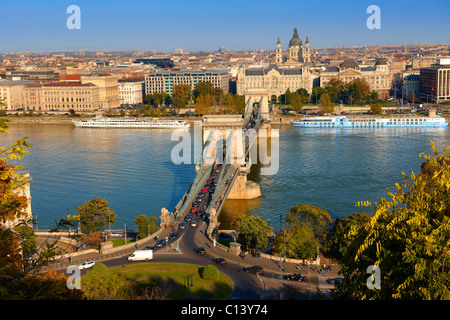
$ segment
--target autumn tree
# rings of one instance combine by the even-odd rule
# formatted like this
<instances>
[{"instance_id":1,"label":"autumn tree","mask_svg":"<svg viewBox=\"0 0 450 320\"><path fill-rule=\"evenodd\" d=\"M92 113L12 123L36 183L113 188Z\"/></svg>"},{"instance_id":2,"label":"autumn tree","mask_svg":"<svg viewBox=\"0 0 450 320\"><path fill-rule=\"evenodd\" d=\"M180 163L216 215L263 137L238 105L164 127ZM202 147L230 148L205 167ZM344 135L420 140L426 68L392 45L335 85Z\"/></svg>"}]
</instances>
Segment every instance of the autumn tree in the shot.
<instances>
[{"instance_id":1,"label":"autumn tree","mask_svg":"<svg viewBox=\"0 0 450 320\"><path fill-rule=\"evenodd\" d=\"M382 108L380 104L379 103L375 103L370 106L370 111L373 113L380 113L382 112Z\"/></svg>"},{"instance_id":2,"label":"autumn tree","mask_svg":"<svg viewBox=\"0 0 450 320\"><path fill-rule=\"evenodd\" d=\"M411 173L410 177L403 173L404 183L397 183L395 192L388 191L389 198L383 198L374 205L375 213L364 227L350 230L349 237L356 237L353 245L355 249L341 268L344 280L338 284L334 295L336 298L359 299L446 300L450 299L450 229L450 145L441 153L437 152L434 143L432 142L433 155L420 155L425 161L419 174ZM370 289L366 282L370 274L366 273L369 266L376 266L380 272L380 289ZM362 205L371 205L363 201Z\"/></svg>"},{"instance_id":3,"label":"autumn tree","mask_svg":"<svg viewBox=\"0 0 450 320\"><path fill-rule=\"evenodd\" d=\"M319 104L318 105L321 112L326 113L333 113L334 111L334 106L330 99L329 95L327 93L323 93L320 98Z\"/></svg>"},{"instance_id":4,"label":"autumn tree","mask_svg":"<svg viewBox=\"0 0 450 320\"><path fill-rule=\"evenodd\" d=\"M79 216L81 231L89 233L97 231L105 230L108 226L113 225L115 221L116 215L113 210L110 210L108 202L104 199L100 198L94 198L81 206L77 206L76 209L79 214Z\"/></svg>"}]
</instances>

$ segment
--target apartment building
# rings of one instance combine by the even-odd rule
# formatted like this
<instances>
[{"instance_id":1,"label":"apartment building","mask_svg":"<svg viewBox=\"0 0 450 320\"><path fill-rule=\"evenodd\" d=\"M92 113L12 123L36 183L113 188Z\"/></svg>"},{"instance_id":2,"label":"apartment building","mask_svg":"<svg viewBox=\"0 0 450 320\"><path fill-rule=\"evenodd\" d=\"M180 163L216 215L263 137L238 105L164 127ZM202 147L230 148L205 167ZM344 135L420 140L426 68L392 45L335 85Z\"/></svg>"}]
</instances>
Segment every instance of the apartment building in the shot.
<instances>
[{"instance_id":1,"label":"apartment building","mask_svg":"<svg viewBox=\"0 0 450 320\"><path fill-rule=\"evenodd\" d=\"M145 92L145 79L138 78L134 79L128 78L118 80L119 95L122 104L129 105L138 104L143 103L143 99Z\"/></svg>"},{"instance_id":2,"label":"apartment building","mask_svg":"<svg viewBox=\"0 0 450 320\"><path fill-rule=\"evenodd\" d=\"M145 94L147 95L156 92L160 93L164 92L173 95L173 87L177 85L186 84L191 86L191 90L194 90L196 84L200 82L211 82L214 88L220 88L224 93L228 93L230 88L231 74L225 70L219 70L207 69L209 70L191 71L169 71L152 73L146 76L145 81Z\"/></svg>"},{"instance_id":3,"label":"apartment building","mask_svg":"<svg viewBox=\"0 0 450 320\"><path fill-rule=\"evenodd\" d=\"M420 96L423 101L428 103L438 103L441 101L450 101L450 58L444 58L442 59L437 59L435 64L431 65L431 67L425 68L420 68L420 82L421 80Z\"/></svg>"}]
</instances>

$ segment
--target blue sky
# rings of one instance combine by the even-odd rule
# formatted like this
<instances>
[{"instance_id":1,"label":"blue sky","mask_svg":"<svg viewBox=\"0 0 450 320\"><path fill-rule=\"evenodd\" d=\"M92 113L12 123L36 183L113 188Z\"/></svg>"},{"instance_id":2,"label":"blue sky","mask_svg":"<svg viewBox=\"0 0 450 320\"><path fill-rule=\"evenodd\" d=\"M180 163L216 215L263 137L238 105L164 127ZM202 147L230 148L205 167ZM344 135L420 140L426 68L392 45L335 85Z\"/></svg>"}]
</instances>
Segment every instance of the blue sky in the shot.
<instances>
[{"instance_id":1,"label":"blue sky","mask_svg":"<svg viewBox=\"0 0 450 320\"><path fill-rule=\"evenodd\" d=\"M284 50L292 36L294 26L298 27L300 38L304 41L308 35L312 47L341 46L382 44L425 43L450 43L450 0L405 0L401 1L373 0L312 1L294 0L269 1L265 0L220 1L190 0L133 0L111 1L97 0L39 0L1 0L0 11L0 52L63 50L146 50L171 51L179 47L186 51L203 50L216 50L222 46L232 50L273 49L279 36ZM73 4L81 8L81 30L70 30L65 26L69 16L66 12L67 7ZM365 24L370 15L365 12L369 5L378 5L381 10L381 30L369 30Z\"/></svg>"}]
</instances>

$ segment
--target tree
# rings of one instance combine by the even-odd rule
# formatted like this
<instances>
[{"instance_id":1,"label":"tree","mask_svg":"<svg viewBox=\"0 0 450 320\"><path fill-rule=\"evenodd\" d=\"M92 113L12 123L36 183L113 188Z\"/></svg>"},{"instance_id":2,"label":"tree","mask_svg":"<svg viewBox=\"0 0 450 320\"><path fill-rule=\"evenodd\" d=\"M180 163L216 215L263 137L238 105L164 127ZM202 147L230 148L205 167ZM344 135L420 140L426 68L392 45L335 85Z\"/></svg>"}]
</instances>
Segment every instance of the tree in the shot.
<instances>
[{"instance_id":1,"label":"tree","mask_svg":"<svg viewBox=\"0 0 450 320\"><path fill-rule=\"evenodd\" d=\"M373 113L380 113L382 112L382 108L380 104L379 103L375 103L370 106L370 111Z\"/></svg>"},{"instance_id":2,"label":"tree","mask_svg":"<svg viewBox=\"0 0 450 320\"><path fill-rule=\"evenodd\" d=\"M286 217L286 221L291 228L300 225L306 226L310 227L315 237L320 241L324 241L327 233L328 228L332 221L330 216L328 212L313 205L300 204L290 209L290 213Z\"/></svg>"},{"instance_id":3,"label":"tree","mask_svg":"<svg viewBox=\"0 0 450 320\"><path fill-rule=\"evenodd\" d=\"M278 232L275 238L274 250L282 256L285 250L287 258L301 259L314 258L316 255L319 244L312 231L311 228L305 225L296 225L291 228L287 230Z\"/></svg>"},{"instance_id":4,"label":"tree","mask_svg":"<svg viewBox=\"0 0 450 320\"><path fill-rule=\"evenodd\" d=\"M199 97L200 95L204 96L209 95L214 95L215 92L213 86L211 82L207 81L203 81L196 84L193 91L193 94L195 98Z\"/></svg>"},{"instance_id":5,"label":"tree","mask_svg":"<svg viewBox=\"0 0 450 320\"><path fill-rule=\"evenodd\" d=\"M314 87L312 93L312 101L317 104L321 97L321 95L325 92L323 87Z\"/></svg>"},{"instance_id":6,"label":"tree","mask_svg":"<svg viewBox=\"0 0 450 320\"><path fill-rule=\"evenodd\" d=\"M353 215L345 218L337 218L334 222L333 226L328 235L326 242L326 246L328 253L339 261L346 261L349 253L350 255L355 248L351 244L355 242L355 238L361 233L356 231L355 234L350 237L349 232L353 229L361 230L370 220L370 216L364 213L353 213Z\"/></svg>"},{"instance_id":7,"label":"tree","mask_svg":"<svg viewBox=\"0 0 450 320\"><path fill-rule=\"evenodd\" d=\"M369 222L360 230L352 229L348 236L354 236L359 233L353 244L356 248L342 267L343 281L337 285L335 296L339 298L361 299L444 300L450 299L450 274L449 270L450 246L450 167L449 145L441 154L437 152L432 141L433 156L420 154L425 161L422 166L422 171L416 175L412 172L410 177L403 173L405 182L396 184L397 192L388 191L389 199L383 198L374 205L375 211ZM366 284L368 276L366 272L369 266L377 266L381 272L381 289L371 291ZM371 205L367 201L358 205Z\"/></svg>"},{"instance_id":8,"label":"tree","mask_svg":"<svg viewBox=\"0 0 450 320\"><path fill-rule=\"evenodd\" d=\"M89 233L103 230L107 227L114 224L116 216L113 210L110 210L109 206L107 201L101 198L96 198L86 202L86 203L81 206L77 206L76 209L78 212L80 217L81 231Z\"/></svg>"},{"instance_id":9,"label":"tree","mask_svg":"<svg viewBox=\"0 0 450 320\"><path fill-rule=\"evenodd\" d=\"M173 96L172 104L174 104L177 108L177 105L183 105L185 106L189 101L189 100L191 93L191 86L186 84L181 84L179 85L175 85L173 88L173 93L172 98Z\"/></svg>"},{"instance_id":10,"label":"tree","mask_svg":"<svg viewBox=\"0 0 450 320\"><path fill-rule=\"evenodd\" d=\"M83 294L83 297L89 300L119 300L128 298L129 287L124 276L109 270L103 263L96 263L86 276L81 279L81 286Z\"/></svg>"},{"instance_id":11,"label":"tree","mask_svg":"<svg viewBox=\"0 0 450 320\"><path fill-rule=\"evenodd\" d=\"M319 104L318 105L320 109L323 113L334 113L334 106L330 99L329 95L327 93L323 93L320 98Z\"/></svg>"},{"instance_id":12,"label":"tree","mask_svg":"<svg viewBox=\"0 0 450 320\"><path fill-rule=\"evenodd\" d=\"M135 223L138 226L137 231L139 231L139 233L137 237L140 239L144 238L155 232L158 228L157 224L156 226L157 218L155 217L149 217L143 214L141 214L136 218Z\"/></svg>"},{"instance_id":13,"label":"tree","mask_svg":"<svg viewBox=\"0 0 450 320\"><path fill-rule=\"evenodd\" d=\"M292 108L296 113L301 112L301 111L303 107L303 99L301 95L299 93L295 92L292 94L291 101Z\"/></svg>"},{"instance_id":14,"label":"tree","mask_svg":"<svg viewBox=\"0 0 450 320\"><path fill-rule=\"evenodd\" d=\"M236 230L239 234L240 241L242 241L244 247L248 249L252 248L261 250L267 247L269 239L272 229L267 222L263 220L259 217L255 216L241 215L234 223Z\"/></svg>"}]
</instances>

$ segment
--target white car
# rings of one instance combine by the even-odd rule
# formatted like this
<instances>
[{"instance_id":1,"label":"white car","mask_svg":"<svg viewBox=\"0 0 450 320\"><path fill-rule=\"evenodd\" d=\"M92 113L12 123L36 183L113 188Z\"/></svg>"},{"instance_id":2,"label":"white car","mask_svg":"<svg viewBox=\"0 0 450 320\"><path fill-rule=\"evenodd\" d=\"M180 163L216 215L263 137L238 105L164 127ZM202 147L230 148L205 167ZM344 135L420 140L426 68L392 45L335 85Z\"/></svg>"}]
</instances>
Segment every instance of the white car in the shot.
<instances>
[{"instance_id":1,"label":"white car","mask_svg":"<svg viewBox=\"0 0 450 320\"><path fill-rule=\"evenodd\" d=\"M95 262L96 261L89 261L82 263L78 268L81 270L91 268L94 266Z\"/></svg>"},{"instance_id":2,"label":"white car","mask_svg":"<svg viewBox=\"0 0 450 320\"><path fill-rule=\"evenodd\" d=\"M195 226L196 228L198 224L197 221L192 221L190 224L190 226L195 228Z\"/></svg>"}]
</instances>

